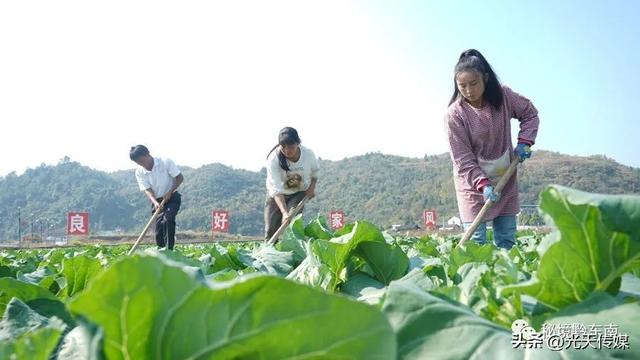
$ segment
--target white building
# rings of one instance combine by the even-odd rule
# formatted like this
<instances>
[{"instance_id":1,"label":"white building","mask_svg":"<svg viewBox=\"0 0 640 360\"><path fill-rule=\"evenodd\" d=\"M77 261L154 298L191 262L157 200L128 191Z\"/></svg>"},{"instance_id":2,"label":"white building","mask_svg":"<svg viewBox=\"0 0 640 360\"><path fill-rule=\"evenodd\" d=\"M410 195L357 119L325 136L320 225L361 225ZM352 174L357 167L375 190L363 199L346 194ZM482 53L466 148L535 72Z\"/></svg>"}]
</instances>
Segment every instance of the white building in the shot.
<instances>
[{"instance_id":1,"label":"white building","mask_svg":"<svg viewBox=\"0 0 640 360\"><path fill-rule=\"evenodd\" d=\"M460 227L462 226L462 222L460 218L458 216L454 216L447 220L447 226L449 227L460 226Z\"/></svg>"}]
</instances>

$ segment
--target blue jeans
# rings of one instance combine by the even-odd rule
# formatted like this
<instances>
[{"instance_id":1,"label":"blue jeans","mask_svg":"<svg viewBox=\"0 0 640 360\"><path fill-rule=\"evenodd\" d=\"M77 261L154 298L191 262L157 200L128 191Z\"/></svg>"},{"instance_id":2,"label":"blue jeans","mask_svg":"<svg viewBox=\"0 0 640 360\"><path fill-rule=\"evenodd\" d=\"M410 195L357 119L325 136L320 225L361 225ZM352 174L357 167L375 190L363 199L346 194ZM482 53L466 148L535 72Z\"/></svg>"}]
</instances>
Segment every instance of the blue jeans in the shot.
<instances>
[{"instance_id":1,"label":"blue jeans","mask_svg":"<svg viewBox=\"0 0 640 360\"><path fill-rule=\"evenodd\" d=\"M498 216L493 221L493 225L494 241L497 247L509 249L515 244L516 222L516 215L507 215L505 216ZM471 238L479 244L485 244L487 239L486 232L486 222L481 222ZM471 225L470 221L463 224L465 231Z\"/></svg>"}]
</instances>

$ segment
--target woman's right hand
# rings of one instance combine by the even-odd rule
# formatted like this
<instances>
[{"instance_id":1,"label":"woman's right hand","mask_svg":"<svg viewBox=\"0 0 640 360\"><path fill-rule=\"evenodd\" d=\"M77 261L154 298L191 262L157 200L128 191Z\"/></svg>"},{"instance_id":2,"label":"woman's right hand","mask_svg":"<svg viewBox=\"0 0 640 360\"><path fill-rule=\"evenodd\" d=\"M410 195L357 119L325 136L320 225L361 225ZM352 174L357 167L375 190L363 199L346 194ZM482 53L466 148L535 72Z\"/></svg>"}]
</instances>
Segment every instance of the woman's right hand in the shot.
<instances>
[{"instance_id":1,"label":"woman's right hand","mask_svg":"<svg viewBox=\"0 0 640 360\"><path fill-rule=\"evenodd\" d=\"M494 187L492 185L488 185L483 188L483 197L485 202L486 202L490 200L495 203L499 201L500 199L501 194L494 191Z\"/></svg>"},{"instance_id":2,"label":"woman's right hand","mask_svg":"<svg viewBox=\"0 0 640 360\"><path fill-rule=\"evenodd\" d=\"M288 212L284 212L282 216L282 222L280 223L284 223L283 224L287 222L289 218L290 217Z\"/></svg>"}]
</instances>

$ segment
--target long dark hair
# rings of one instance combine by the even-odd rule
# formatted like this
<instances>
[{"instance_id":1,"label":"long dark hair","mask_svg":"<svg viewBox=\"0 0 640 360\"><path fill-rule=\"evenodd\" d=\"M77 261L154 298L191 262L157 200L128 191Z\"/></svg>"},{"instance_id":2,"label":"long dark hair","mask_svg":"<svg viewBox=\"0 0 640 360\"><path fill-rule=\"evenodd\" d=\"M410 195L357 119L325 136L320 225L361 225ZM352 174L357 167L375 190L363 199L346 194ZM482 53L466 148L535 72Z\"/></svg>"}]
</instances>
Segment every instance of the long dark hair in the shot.
<instances>
[{"instance_id":1,"label":"long dark hair","mask_svg":"<svg viewBox=\"0 0 640 360\"><path fill-rule=\"evenodd\" d=\"M286 127L279 131L278 144L274 146L268 154L267 157L279 146L299 144L301 143L297 130L291 127ZM282 169L286 171L290 171L289 165L285 156L280 150L277 153L279 164Z\"/></svg>"},{"instance_id":2,"label":"long dark hair","mask_svg":"<svg viewBox=\"0 0 640 360\"><path fill-rule=\"evenodd\" d=\"M454 69L454 92L448 105L450 105L459 98L460 94L456 81L456 76L461 72L470 70L479 73L483 78L485 85L484 97L487 102L496 109L500 107L503 101L503 94L501 86L496 75L487 61L479 51L474 49L470 49L465 51L460 55L459 60ZM487 77L485 82L485 76Z\"/></svg>"}]
</instances>

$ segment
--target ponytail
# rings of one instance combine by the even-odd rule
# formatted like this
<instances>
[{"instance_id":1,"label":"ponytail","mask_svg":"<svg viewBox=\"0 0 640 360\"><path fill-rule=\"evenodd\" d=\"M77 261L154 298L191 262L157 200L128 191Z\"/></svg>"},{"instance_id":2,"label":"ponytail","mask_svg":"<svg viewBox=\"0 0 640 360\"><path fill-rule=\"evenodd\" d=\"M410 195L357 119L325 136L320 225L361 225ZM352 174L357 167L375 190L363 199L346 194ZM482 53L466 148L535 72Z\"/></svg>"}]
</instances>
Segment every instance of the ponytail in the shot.
<instances>
[{"instance_id":1,"label":"ponytail","mask_svg":"<svg viewBox=\"0 0 640 360\"><path fill-rule=\"evenodd\" d=\"M291 145L295 144L300 145L301 141L298 135L297 130L291 127L286 127L280 130L278 144L271 149L267 156L267 160L271 154L278 146ZM290 171L289 165L285 156L282 151L278 151L277 155L280 167L285 171Z\"/></svg>"},{"instance_id":2,"label":"ponytail","mask_svg":"<svg viewBox=\"0 0 640 360\"><path fill-rule=\"evenodd\" d=\"M478 50L470 49L465 51L460 55L459 60L454 69L454 92L450 100L449 105L456 101L460 96L455 77L461 72L466 71L475 71L481 75L485 84L485 91L483 95L487 102L496 109L500 108L503 102L503 95L502 88L496 75L490 65L481 53ZM484 80L484 76L486 76L486 81Z\"/></svg>"},{"instance_id":3,"label":"ponytail","mask_svg":"<svg viewBox=\"0 0 640 360\"><path fill-rule=\"evenodd\" d=\"M286 158L284 154L280 151L278 151L277 154L278 159L280 167L285 171L290 171L290 169ZM271 150L268 154L267 156L267 160L268 158L274 150L280 146L280 144L276 144Z\"/></svg>"}]
</instances>

